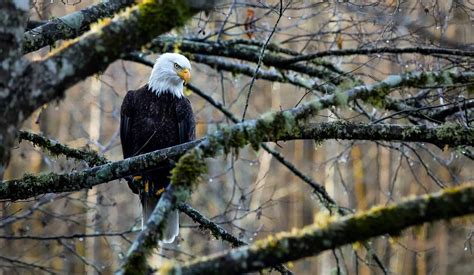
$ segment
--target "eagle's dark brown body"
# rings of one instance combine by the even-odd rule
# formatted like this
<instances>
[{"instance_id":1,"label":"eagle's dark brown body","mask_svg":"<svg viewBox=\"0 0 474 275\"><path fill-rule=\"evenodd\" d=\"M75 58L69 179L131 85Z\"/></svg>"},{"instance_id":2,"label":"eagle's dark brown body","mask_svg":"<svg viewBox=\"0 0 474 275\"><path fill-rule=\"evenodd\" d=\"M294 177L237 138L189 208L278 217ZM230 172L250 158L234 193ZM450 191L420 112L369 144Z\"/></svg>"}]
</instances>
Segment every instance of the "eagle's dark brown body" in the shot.
<instances>
[{"instance_id":1,"label":"eagle's dark brown body","mask_svg":"<svg viewBox=\"0 0 474 275\"><path fill-rule=\"evenodd\" d=\"M123 101L121 109L121 128L120 134L124 158L130 157L161 149L190 141L195 139L195 122L193 112L189 100L183 96L179 98L171 93L165 92L158 95L153 92L146 85L138 90L128 92ZM141 185L136 182L129 185L133 192L139 194L143 205L144 219L146 220L155 206L162 191L169 183L170 170L173 168L171 164L134 176L142 176Z\"/></svg>"}]
</instances>

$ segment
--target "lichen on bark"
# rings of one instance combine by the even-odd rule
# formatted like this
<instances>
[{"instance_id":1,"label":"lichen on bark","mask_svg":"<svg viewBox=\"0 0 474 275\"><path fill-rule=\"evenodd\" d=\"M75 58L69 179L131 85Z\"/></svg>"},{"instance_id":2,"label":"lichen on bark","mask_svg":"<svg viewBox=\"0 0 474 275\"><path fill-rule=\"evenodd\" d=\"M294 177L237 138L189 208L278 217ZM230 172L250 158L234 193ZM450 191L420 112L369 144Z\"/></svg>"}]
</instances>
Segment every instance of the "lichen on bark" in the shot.
<instances>
[{"instance_id":1,"label":"lichen on bark","mask_svg":"<svg viewBox=\"0 0 474 275\"><path fill-rule=\"evenodd\" d=\"M75 149L48 138L41 135L32 133L27 131L19 131L19 141L26 140L30 141L36 146L40 147L47 151L54 156L58 156L63 155L68 158L72 158L78 160L82 160L86 162L90 167L104 164L108 163L107 159L91 149L85 148L81 150L79 149Z\"/></svg>"},{"instance_id":2,"label":"lichen on bark","mask_svg":"<svg viewBox=\"0 0 474 275\"><path fill-rule=\"evenodd\" d=\"M238 274L257 271L275 264L291 261L318 254L322 251L364 240L384 234L396 234L408 227L428 222L453 218L474 213L474 184L448 188L440 192L423 196L387 206L376 206L370 210L323 223L310 225L298 230L271 235L248 246L234 249L229 251L200 258L180 264L171 262L166 264L167 268L161 274Z\"/></svg>"},{"instance_id":3,"label":"lichen on bark","mask_svg":"<svg viewBox=\"0 0 474 275\"><path fill-rule=\"evenodd\" d=\"M256 151L261 143L272 139L277 140L283 136L287 135L292 136L298 135L300 123L304 123L308 118L313 116L323 109L332 106L340 106L356 99L361 99L376 104L376 102L381 101L392 91L396 88L408 85L416 85L427 82L429 78L433 78L437 81L447 81L447 77L452 81L461 79L465 80L470 79L474 79L474 73L449 72L448 76L442 72L413 72L402 75L393 75L388 77L382 81L371 85L361 85L350 89L346 91L328 95L304 104L302 106L284 111L272 112L262 115L259 119L239 123L231 127L226 127L221 129L210 135L195 148L182 157L172 172L174 176L171 181L177 184L184 185L188 184L194 186L200 175L196 171L191 163L191 157L187 154L194 154L192 158L196 163L197 166L202 166L203 159L207 157L215 156L222 152L228 153L232 150L237 150L247 144L251 144ZM182 165L182 161L187 161L186 165ZM181 179L177 175L185 175Z\"/></svg>"}]
</instances>

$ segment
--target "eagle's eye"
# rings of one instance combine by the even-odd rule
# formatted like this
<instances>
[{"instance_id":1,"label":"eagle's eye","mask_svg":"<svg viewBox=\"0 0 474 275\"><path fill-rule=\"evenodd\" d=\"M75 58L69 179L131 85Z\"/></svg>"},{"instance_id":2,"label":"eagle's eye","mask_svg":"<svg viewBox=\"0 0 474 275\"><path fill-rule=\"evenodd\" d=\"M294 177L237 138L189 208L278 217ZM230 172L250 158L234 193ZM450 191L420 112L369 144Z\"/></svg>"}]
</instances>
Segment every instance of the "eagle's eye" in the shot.
<instances>
[{"instance_id":1,"label":"eagle's eye","mask_svg":"<svg viewBox=\"0 0 474 275\"><path fill-rule=\"evenodd\" d=\"M174 63L174 68L177 70L181 69L181 65L180 67L177 63Z\"/></svg>"}]
</instances>

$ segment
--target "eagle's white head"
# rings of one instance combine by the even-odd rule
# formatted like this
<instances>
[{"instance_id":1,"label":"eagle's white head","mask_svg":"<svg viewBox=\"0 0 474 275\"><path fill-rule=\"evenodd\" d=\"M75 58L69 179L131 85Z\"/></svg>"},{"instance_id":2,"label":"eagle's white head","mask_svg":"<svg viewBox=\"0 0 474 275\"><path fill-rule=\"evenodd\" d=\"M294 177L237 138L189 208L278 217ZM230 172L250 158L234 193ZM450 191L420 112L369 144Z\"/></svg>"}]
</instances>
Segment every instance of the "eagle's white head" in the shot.
<instances>
[{"instance_id":1,"label":"eagle's white head","mask_svg":"<svg viewBox=\"0 0 474 275\"><path fill-rule=\"evenodd\" d=\"M183 55L175 53L164 53L158 57L154 65L148 82L148 86L152 91L158 95L165 92L170 92L178 97L183 97L183 85L189 82L191 75L191 65L188 59Z\"/></svg>"}]
</instances>

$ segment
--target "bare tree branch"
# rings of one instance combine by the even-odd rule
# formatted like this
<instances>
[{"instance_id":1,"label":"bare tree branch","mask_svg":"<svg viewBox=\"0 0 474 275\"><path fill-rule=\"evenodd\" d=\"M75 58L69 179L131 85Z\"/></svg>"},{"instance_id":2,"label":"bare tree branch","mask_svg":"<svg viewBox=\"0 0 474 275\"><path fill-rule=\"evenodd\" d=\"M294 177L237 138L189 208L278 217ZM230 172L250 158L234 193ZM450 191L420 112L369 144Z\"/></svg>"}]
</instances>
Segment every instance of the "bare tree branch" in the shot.
<instances>
[{"instance_id":1,"label":"bare tree branch","mask_svg":"<svg viewBox=\"0 0 474 275\"><path fill-rule=\"evenodd\" d=\"M248 245L247 243L235 237L222 227L213 222L207 218L198 211L189 205L185 203L180 203L177 208L188 216L195 222L199 224L201 228L207 229L211 232L214 237L219 238L230 243L234 247L238 247ZM280 264L275 266L278 271L283 274L294 274L290 271L284 265Z\"/></svg>"},{"instance_id":2,"label":"bare tree branch","mask_svg":"<svg viewBox=\"0 0 474 275\"><path fill-rule=\"evenodd\" d=\"M258 63L259 57L258 48L251 46L239 45L229 46L224 42L219 44L211 42L190 40L191 39L180 39L169 37L158 37L151 42L150 49L156 52L163 52L172 51L177 46L180 50L184 52L227 57ZM339 84L343 79L340 74L336 74L326 68L322 68L303 64L291 64L282 66L279 62L285 57L271 52L266 52L262 58L262 63L267 66L274 66L280 69L290 70L318 78L333 84Z\"/></svg>"},{"instance_id":3,"label":"bare tree branch","mask_svg":"<svg viewBox=\"0 0 474 275\"><path fill-rule=\"evenodd\" d=\"M467 51L463 50L442 48L424 47L418 47L396 48L385 47L383 48L352 49L338 50L334 50L324 51L313 53L301 55L281 61L281 64L290 64L298 62L311 60L317 58L329 56L338 56L359 55L382 54L382 53L399 54L410 54L433 55L452 55L461 57L463 56L470 57L474 57L474 51Z\"/></svg>"}]
</instances>

